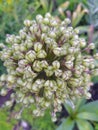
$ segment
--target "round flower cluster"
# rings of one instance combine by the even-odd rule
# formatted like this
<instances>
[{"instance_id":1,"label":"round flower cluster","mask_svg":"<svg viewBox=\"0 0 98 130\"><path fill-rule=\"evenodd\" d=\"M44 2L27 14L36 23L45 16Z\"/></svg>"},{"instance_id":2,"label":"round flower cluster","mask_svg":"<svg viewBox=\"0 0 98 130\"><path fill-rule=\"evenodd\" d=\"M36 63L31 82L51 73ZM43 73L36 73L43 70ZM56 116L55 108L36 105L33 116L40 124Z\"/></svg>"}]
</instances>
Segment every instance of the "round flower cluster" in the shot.
<instances>
[{"instance_id":1,"label":"round flower cluster","mask_svg":"<svg viewBox=\"0 0 98 130\"><path fill-rule=\"evenodd\" d=\"M12 93L10 100L5 103L6 106L12 106L15 101L16 105L23 106L21 107L28 109L33 103L35 107L32 111L32 115L37 116L43 116L47 108L51 109L51 114L54 121L56 120L56 112L61 111L62 107L60 105L69 99L74 100L77 98L85 96L86 98L90 98L92 96L89 92L91 80L91 75L98 75L98 70L95 59L98 59L98 53L91 55L89 54L90 50L94 49L94 43L87 45L85 40L83 38L79 38L78 31L77 29L73 29L70 25L71 21L67 18L61 22L57 20L48 13L44 17L40 15L36 15L36 20L25 20L24 23L25 27L19 31L19 35L7 35L6 42L9 45L0 44L2 48L0 55L1 60L4 61L4 65L7 69L7 74L1 75L0 80L1 91L0 94L4 96L10 90L14 90L14 93ZM20 116L23 109L20 109L19 116Z\"/></svg>"}]
</instances>

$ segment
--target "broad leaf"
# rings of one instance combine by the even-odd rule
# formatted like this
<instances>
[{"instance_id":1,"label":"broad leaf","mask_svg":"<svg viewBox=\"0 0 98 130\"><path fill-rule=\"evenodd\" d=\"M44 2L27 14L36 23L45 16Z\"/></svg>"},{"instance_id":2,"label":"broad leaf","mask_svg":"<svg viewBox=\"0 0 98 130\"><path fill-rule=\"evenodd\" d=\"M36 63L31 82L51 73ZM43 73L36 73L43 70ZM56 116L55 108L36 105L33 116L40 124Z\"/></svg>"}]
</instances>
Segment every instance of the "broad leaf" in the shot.
<instances>
[{"instance_id":1,"label":"broad leaf","mask_svg":"<svg viewBox=\"0 0 98 130\"><path fill-rule=\"evenodd\" d=\"M72 114L74 110L74 104L69 100L67 100L64 104L65 107L69 114Z\"/></svg>"},{"instance_id":2,"label":"broad leaf","mask_svg":"<svg viewBox=\"0 0 98 130\"><path fill-rule=\"evenodd\" d=\"M89 112L82 112L78 114L77 113L77 118L79 118L93 121L98 121L98 114Z\"/></svg>"},{"instance_id":3,"label":"broad leaf","mask_svg":"<svg viewBox=\"0 0 98 130\"><path fill-rule=\"evenodd\" d=\"M92 126L88 121L82 120L77 120L76 122L79 129L80 130L94 130Z\"/></svg>"},{"instance_id":4,"label":"broad leaf","mask_svg":"<svg viewBox=\"0 0 98 130\"><path fill-rule=\"evenodd\" d=\"M98 101L94 101L94 102L87 103L87 104L82 106L79 111L81 112L82 111L83 112L84 111L96 113L98 114Z\"/></svg>"},{"instance_id":5,"label":"broad leaf","mask_svg":"<svg viewBox=\"0 0 98 130\"><path fill-rule=\"evenodd\" d=\"M68 118L63 121L63 123L55 130L73 130L73 129L75 122L76 121L71 120L68 116Z\"/></svg>"},{"instance_id":6,"label":"broad leaf","mask_svg":"<svg viewBox=\"0 0 98 130\"><path fill-rule=\"evenodd\" d=\"M78 99L75 107L75 111L78 111L86 102L86 101L83 97L82 99Z\"/></svg>"}]
</instances>

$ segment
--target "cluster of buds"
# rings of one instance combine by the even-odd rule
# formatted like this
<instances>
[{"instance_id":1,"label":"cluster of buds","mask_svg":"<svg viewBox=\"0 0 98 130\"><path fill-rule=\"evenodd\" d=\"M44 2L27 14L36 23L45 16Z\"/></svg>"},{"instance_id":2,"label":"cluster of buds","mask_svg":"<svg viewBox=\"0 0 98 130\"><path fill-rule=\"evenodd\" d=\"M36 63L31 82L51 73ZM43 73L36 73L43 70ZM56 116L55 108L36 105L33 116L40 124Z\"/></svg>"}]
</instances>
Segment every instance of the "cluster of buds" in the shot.
<instances>
[{"instance_id":1,"label":"cluster of buds","mask_svg":"<svg viewBox=\"0 0 98 130\"><path fill-rule=\"evenodd\" d=\"M91 75L98 75L98 67L96 63L96 59L98 59L98 53L90 55L88 50L94 49L94 43L87 45L85 40L83 38L79 38L78 31L77 29L73 29L70 25L70 20L66 18L65 20L61 22L57 20L48 13L44 17L40 15L36 15L36 20L24 20L24 28L20 30L18 35L8 35L6 39L6 46L2 44L2 50L0 53L0 57L4 64L7 69L7 74L1 75L0 80L0 84L1 88L0 95L5 96L10 89L14 90L14 92L11 96L10 100L5 103L5 105L11 107L14 102L21 107L28 109L34 104L34 108L32 111L32 116L43 116L46 109L50 109L53 121L57 120L56 119L56 113L62 109L61 104L70 99L74 100L83 96L90 99L91 95L89 92L91 80ZM16 116L17 118L21 117L22 110L21 108L18 116Z\"/></svg>"}]
</instances>

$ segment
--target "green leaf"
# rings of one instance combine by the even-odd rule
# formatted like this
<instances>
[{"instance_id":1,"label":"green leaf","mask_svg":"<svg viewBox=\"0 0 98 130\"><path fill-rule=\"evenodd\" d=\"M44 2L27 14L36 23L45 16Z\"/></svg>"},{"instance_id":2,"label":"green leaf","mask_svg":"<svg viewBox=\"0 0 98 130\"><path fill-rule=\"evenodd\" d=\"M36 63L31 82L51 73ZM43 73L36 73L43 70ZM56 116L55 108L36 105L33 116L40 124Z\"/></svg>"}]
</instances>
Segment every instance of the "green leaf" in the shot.
<instances>
[{"instance_id":1,"label":"green leaf","mask_svg":"<svg viewBox=\"0 0 98 130\"><path fill-rule=\"evenodd\" d=\"M68 117L68 118L63 121L63 123L55 130L73 130L73 129L75 122L76 121L72 120Z\"/></svg>"},{"instance_id":2,"label":"green leaf","mask_svg":"<svg viewBox=\"0 0 98 130\"><path fill-rule=\"evenodd\" d=\"M12 130L12 128L13 128L15 123L14 120L10 120L9 122L8 117L8 111L7 113L6 109L0 109L0 130Z\"/></svg>"},{"instance_id":3,"label":"green leaf","mask_svg":"<svg viewBox=\"0 0 98 130\"><path fill-rule=\"evenodd\" d=\"M12 126L6 122L2 121L0 121L0 130L11 130L12 128Z\"/></svg>"},{"instance_id":4,"label":"green leaf","mask_svg":"<svg viewBox=\"0 0 98 130\"><path fill-rule=\"evenodd\" d=\"M64 105L69 114L71 114L73 111L72 106L67 103L64 103Z\"/></svg>"},{"instance_id":5,"label":"green leaf","mask_svg":"<svg viewBox=\"0 0 98 130\"><path fill-rule=\"evenodd\" d=\"M84 112L77 114L77 118L79 118L93 121L98 121L98 114L89 112Z\"/></svg>"},{"instance_id":6,"label":"green leaf","mask_svg":"<svg viewBox=\"0 0 98 130\"><path fill-rule=\"evenodd\" d=\"M79 99L78 98L75 108L76 113L86 102L87 101L83 98Z\"/></svg>"},{"instance_id":7,"label":"green leaf","mask_svg":"<svg viewBox=\"0 0 98 130\"><path fill-rule=\"evenodd\" d=\"M89 26L88 25L82 26L79 25L79 26L75 28L79 29L81 35L82 32L83 33L87 33L88 32Z\"/></svg>"},{"instance_id":8,"label":"green leaf","mask_svg":"<svg viewBox=\"0 0 98 130\"><path fill-rule=\"evenodd\" d=\"M94 113L98 114L98 101L94 101L94 102L89 103L85 105L80 108L79 112L85 112L85 111Z\"/></svg>"},{"instance_id":9,"label":"green leaf","mask_svg":"<svg viewBox=\"0 0 98 130\"><path fill-rule=\"evenodd\" d=\"M81 120L77 120L76 122L79 129L80 130L94 130L91 124L87 121Z\"/></svg>"},{"instance_id":10,"label":"green leaf","mask_svg":"<svg viewBox=\"0 0 98 130\"><path fill-rule=\"evenodd\" d=\"M48 1L46 0L40 0L42 6L45 11L47 11L49 6L48 3Z\"/></svg>"}]
</instances>

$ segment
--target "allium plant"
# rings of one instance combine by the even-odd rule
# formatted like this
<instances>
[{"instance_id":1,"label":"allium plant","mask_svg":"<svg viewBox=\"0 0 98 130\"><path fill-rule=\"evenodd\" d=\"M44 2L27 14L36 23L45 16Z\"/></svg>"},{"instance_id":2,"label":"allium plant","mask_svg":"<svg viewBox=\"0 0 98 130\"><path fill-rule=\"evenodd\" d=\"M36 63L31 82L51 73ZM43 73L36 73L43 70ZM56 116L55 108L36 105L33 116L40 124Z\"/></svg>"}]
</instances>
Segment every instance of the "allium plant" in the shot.
<instances>
[{"instance_id":1,"label":"allium plant","mask_svg":"<svg viewBox=\"0 0 98 130\"><path fill-rule=\"evenodd\" d=\"M79 38L79 31L71 26L71 21L67 18L61 22L56 19L48 13L44 17L40 15L36 15L36 20L24 20L24 28L20 30L18 35L8 35L6 39L6 45L1 44L2 50L0 53L0 57L3 62L4 60L4 65L7 70L7 74L1 75L0 80L1 91L0 93L2 96L6 95L9 90L14 90L14 93L12 93L10 100L5 103L5 105L11 107L15 101L17 106L21 106L22 108L16 117L18 118L22 116L21 115L23 109L28 109L33 103L35 107L32 111L32 116L43 116L46 109L50 109L53 121L57 120L56 119L56 113L62 109L61 104L69 100L69 99L73 101L78 98L84 97L89 98L92 96L89 92L91 80L91 76L98 74L98 69L94 62L98 59L98 53L91 55L89 54L90 50L94 49L94 43L87 45L85 40L83 38Z\"/></svg>"}]
</instances>

